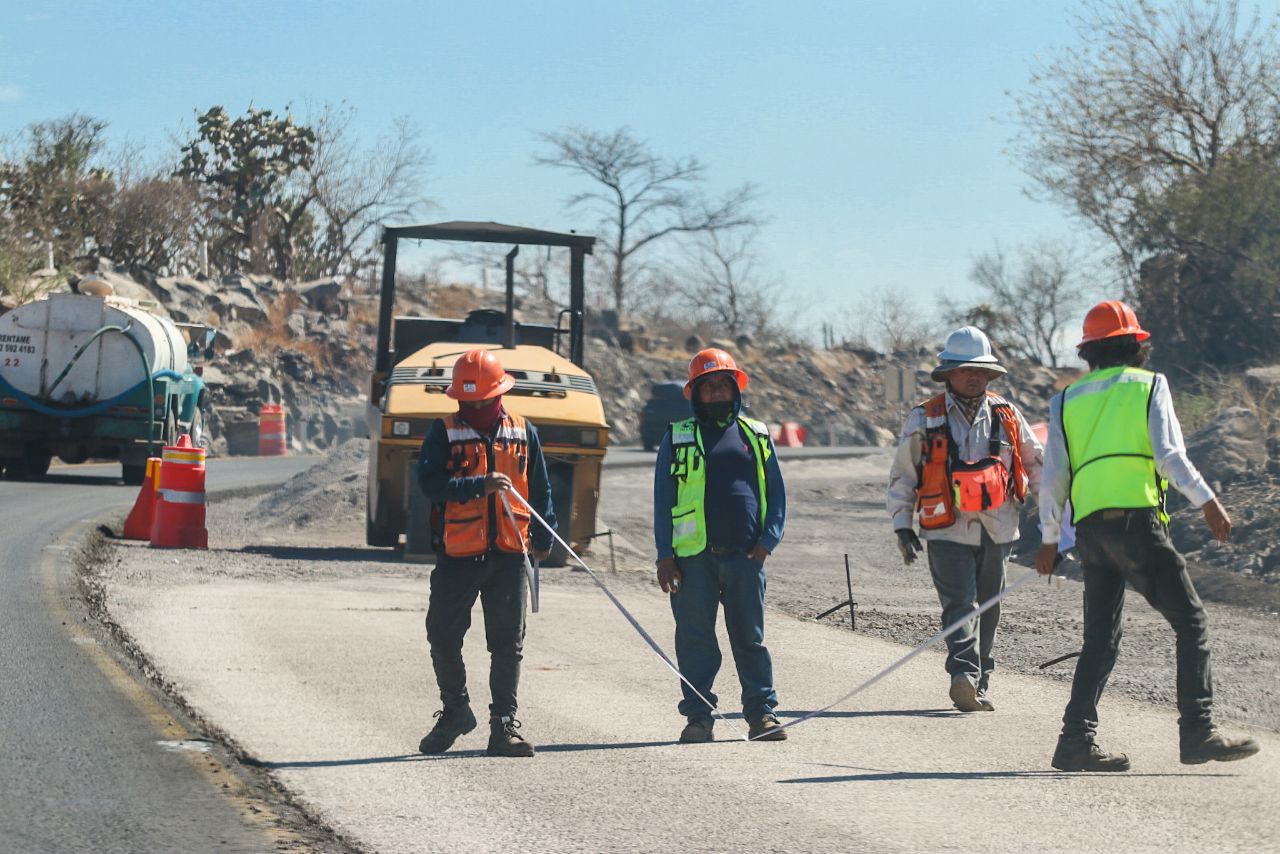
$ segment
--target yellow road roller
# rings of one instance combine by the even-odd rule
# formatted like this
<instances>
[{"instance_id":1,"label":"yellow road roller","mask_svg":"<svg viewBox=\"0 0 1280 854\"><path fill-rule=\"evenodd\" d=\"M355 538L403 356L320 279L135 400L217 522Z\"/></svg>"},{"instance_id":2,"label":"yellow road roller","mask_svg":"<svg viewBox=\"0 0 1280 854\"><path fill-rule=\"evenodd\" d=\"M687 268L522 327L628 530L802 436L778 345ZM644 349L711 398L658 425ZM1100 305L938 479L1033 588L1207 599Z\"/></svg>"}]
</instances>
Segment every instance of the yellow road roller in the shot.
<instances>
[{"instance_id":1,"label":"yellow road roller","mask_svg":"<svg viewBox=\"0 0 1280 854\"><path fill-rule=\"evenodd\" d=\"M481 222L453 222L428 225L383 227L383 260L377 345L368 403L370 445L365 537L370 546L395 547L412 524L415 542L426 540L420 527L430 525L430 513L411 512L423 500L415 482L417 458L425 435L434 420L456 410L457 403L445 395L456 359L469 349L492 348L516 384L504 397L504 406L536 424L543 447L561 536L581 552L595 535L601 470L608 442L608 427L595 383L584 367L584 256L592 252L595 237ZM397 246L404 239L457 241L509 244L513 247L506 257L506 310L476 309L460 319L394 316ZM561 313L556 326L519 323L514 320L514 260L521 245L561 247L570 252L570 307ZM563 564L568 555L557 545L549 564Z\"/></svg>"}]
</instances>

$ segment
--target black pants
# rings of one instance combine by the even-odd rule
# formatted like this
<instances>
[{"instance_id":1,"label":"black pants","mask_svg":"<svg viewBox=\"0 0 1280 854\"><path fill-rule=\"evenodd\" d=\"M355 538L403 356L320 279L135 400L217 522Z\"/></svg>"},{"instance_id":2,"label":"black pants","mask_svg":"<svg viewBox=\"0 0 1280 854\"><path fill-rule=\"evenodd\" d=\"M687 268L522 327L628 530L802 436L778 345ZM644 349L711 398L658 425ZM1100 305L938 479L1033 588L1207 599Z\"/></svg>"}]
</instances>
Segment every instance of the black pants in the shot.
<instances>
[{"instance_id":1,"label":"black pants","mask_svg":"<svg viewBox=\"0 0 1280 854\"><path fill-rule=\"evenodd\" d=\"M1184 559L1174 548L1167 530L1155 510L1096 511L1077 525L1077 545L1084 567L1084 638L1064 719L1063 735L1089 738L1096 731L1098 720L1097 705L1118 654L1122 631L1122 613L1126 581L1167 619L1176 636L1177 700L1183 732L1206 727L1211 721L1212 687L1205 611L1189 577Z\"/></svg>"},{"instance_id":2,"label":"black pants","mask_svg":"<svg viewBox=\"0 0 1280 854\"><path fill-rule=\"evenodd\" d=\"M526 584L522 555L497 552L478 558L452 558L442 554L430 576L430 595L426 626L432 661L443 704L447 707L469 704L462 650L464 638L470 626L473 605L479 595L484 616L487 647L491 657L490 680L490 714L497 716L514 716L517 708L517 695L525 627Z\"/></svg>"}]
</instances>

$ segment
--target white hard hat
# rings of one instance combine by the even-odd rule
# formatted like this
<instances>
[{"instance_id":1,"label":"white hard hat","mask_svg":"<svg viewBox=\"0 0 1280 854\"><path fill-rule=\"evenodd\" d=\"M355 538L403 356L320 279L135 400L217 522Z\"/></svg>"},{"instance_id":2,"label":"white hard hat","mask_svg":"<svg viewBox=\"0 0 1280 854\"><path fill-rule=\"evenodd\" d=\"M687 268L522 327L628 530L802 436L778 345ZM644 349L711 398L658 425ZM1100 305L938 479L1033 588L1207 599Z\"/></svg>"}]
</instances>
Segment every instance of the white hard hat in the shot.
<instances>
[{"instance_id":1,"label":"white hard hat","mask_svg":"<svg viewBox=\"0 0 1280 854\"><path fill-rule=\"evenodd\" d=\"M938 354L939 365L933 369L930 377L936 381L942 381L947 373L960 367L978 367L1000 375L1008 372L1000 365L993 353L989 339L981 330L973 326L967 326L958 329L949 334L943 351Z\"/></svg>"}]
</instances>

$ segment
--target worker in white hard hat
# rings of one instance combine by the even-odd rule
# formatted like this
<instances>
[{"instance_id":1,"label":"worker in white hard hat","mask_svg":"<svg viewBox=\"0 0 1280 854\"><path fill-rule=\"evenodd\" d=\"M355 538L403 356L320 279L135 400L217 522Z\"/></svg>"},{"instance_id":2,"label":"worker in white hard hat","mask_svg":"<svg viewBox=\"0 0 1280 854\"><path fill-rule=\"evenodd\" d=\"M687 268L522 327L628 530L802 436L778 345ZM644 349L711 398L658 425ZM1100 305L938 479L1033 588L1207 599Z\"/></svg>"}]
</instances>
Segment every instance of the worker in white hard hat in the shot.
<instances>
[{"instance_id":1,"label":"worker in white hard hat","mask_svg":"<svg viewBox=\"0 0 1280 854\"><path fill-rule=\"evenodd\" d=\"M946 385L946 390L911 409L901 434L889 477L887 508L904 563L911 564L924 549L913 525L918 512L921 531L928 546L927 561L940 602L944 627L965 620L963 627L948 637L946 667L950 679L949 698L962 712L993 711L989 682L995 666L993 650L1000 613L998 604L978 617L966 618L976 607L1004 589L1007 561L1019 535L1020 507L1028 495L1038 492L1043 450L1017 406L987 389L988 383L1007 372L994 355L988 337L973 325L953 330L930 377Z\"/></svg>"}]
</instances>

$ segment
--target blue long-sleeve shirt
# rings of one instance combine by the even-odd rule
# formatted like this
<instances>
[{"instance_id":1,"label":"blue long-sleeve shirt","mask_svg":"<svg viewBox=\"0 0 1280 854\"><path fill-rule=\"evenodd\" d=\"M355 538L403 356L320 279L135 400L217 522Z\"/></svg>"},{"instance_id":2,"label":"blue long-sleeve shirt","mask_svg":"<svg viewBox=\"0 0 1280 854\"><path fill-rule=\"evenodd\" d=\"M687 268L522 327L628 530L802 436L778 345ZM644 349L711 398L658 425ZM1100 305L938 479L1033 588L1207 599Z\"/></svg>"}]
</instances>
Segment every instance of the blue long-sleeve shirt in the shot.
<instances>
[{"instance_id":1,"label":"blue long-sleeve shirt","mask_svg":"<svg viewBox=\"0 0 1280 854\"><path fill-rule=\"evenodd\" d=\"M672 544L673 530L671 511L676 504L677 492L676 479L669 474L672 460L671 434L669 429L663 439L657 454L654 485L654 536L658 559L674 557ZM767 440L770 448L769 459L765 462L766 512L763 528L759 533L758 542L770 552L774 551L783 538L786 512L786 495L776 451L771 440ZM717 429L699 425L707 455L706 462L708 466L706 503L709 529L712 523L713 507L736 506L745 509L751 502L734 501L731 495L713 491L713 487L728 490L733 489L733 480L717 478L711 473L711 466L717 463L708 445L711 438L719 439L723 434ZM758 517L738 519L741 531L750 531L758 526ZM730 520L721 518L717 527L722 529L733 524ZM753 490L758 490L752 458L753 473L750 482ZM745 441L750 454L754 455L754 443ZM754 512L758 515L758 502Z\"/></svg>"},{"instance_id":2,"label":"blue long-sleeve shirt","mask_svg":"<svg viewBox=\"0 0 1280 854\"><path fill-rule=\"evenodd\" d=\"M417 474L422 491L432 503L463 502L482 497L484 490L484 476L451 477L446 468L450 455L449 440L443 420L437 419L432 425L425 438L419 455ZM558 527L552 503L552 496L544 458L537 431L533 424L526 420L526 438L528 451L527 474L529 493L526 497L532 507L553 527ZM551 531L534 521L530 526L531 548L542 551L550 549L553 541ZM494 502L490 502L491 518L498 512ZM492 437L482 437L488 446L492 444Z\"/></svg>"}]
</instances>

